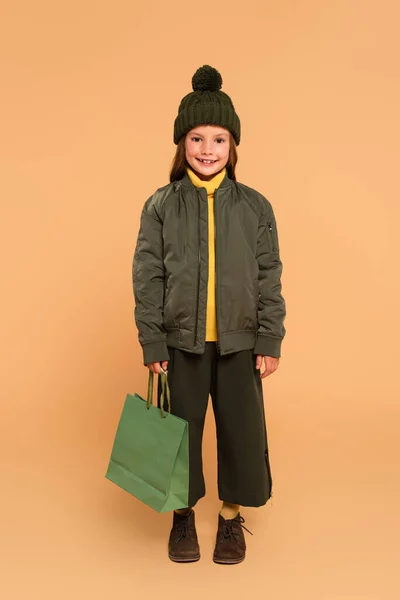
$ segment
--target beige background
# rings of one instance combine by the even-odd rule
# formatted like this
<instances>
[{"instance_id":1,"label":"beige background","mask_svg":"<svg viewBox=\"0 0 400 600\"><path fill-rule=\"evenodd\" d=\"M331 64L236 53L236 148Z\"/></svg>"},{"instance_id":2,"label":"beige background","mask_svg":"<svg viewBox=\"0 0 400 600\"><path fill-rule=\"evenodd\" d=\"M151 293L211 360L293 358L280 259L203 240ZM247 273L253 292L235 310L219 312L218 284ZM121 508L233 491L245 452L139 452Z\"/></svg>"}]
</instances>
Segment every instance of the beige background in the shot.
<instances>
[{"instance_id":1,"label":"beige background","mask_svg":"<svg viewBox=\"0 0 400 600\"><path fill-rule=\"evenodd\" d=\"M399 12L396 1L316 1L186 3L79 2L3 1L0 6L1 312L1 588L5 599L154 597L217 598L264 597L276 600L385 600L398 598L399 506L399 243ZM104 479L112 442L126 393L146 393L147 377L134 323L131 266L142 204L156 188L166 184L175 147L171 138L179 101L189 91L192 74L202 63L218 67L243 125L237 179L265 193L275 209L279 230L288 327L278 371L263 381L275 489L273 500L263 508L242 510L249 528L247 561L229 569L211 563L217 518L215 425L209 409L203 450L208 495L198 504L197 519L202 561L182 566L169 562L166 551L171 514L160 515Z\"/></svg>"}]
</instances>

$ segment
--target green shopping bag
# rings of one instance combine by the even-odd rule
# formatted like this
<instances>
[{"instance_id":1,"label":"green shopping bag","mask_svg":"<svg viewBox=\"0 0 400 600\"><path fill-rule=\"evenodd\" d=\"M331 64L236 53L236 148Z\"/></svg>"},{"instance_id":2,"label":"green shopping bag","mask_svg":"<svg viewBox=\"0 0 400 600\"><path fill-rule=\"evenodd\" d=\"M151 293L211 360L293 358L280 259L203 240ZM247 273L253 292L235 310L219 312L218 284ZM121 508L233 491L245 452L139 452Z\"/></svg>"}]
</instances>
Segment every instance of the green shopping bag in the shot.
<instances>
[{"instance_id":1,"label":"green shopping bag","mask_svg":"<svg viewBox=\"0 0 400 600\"><path fill-rule=\"evenodd\" d=\"M189 466L188 421L171 414L170 391L166 373L162 368L161 379L162 388L160 408L152 404L154 373L149 370L147 403L139 394L127 394L117 430L106 475L108 479L159 512L165 512L188 506ZM168 399L168 411L164 411L165 391Z\"/></svg>"}]
</instances>

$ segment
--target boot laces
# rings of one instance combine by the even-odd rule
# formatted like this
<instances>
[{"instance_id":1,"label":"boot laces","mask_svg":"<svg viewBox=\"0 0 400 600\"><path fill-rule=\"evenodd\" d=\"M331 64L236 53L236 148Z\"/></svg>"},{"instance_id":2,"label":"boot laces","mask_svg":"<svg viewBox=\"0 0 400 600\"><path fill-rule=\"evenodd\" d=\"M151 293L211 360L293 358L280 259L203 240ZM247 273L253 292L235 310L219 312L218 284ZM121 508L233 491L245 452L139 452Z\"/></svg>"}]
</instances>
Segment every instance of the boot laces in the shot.
<instances>
[{"instance_id":1,"label":"boot laces","mask_svg":"<svg viewBox=\"0 0 400 600\"><path fill-rule=\"evenodd\" d=\"M189 526L188 519L184 519L176 524L175 529L175 530L177 534L176 542L178 542L184 537L188 537L194 539L193 536L193 527Z\"/></svg>"},{"instance_id":2,"label":"boot laces","mask_svg":"<svg viewBox=\"0 0 400 600\"><path fill-rule=\"evenodd\" d=\"M239 519L234 519L226 520L223 523L222 533L222 537L226 538L239 540L239 535L240 527L244 529L253 536L253 533L243 525L245 519L240 515Z\"/></svg>"}]
</instances>

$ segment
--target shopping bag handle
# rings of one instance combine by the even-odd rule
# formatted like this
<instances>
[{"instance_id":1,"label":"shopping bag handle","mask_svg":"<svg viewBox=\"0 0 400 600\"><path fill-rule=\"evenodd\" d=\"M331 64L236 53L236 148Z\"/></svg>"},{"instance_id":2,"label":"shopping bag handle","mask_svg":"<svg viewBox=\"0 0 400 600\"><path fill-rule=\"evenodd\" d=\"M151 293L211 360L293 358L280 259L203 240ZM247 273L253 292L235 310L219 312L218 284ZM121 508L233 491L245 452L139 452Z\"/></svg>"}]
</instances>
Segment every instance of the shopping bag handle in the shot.
<instances>
[{"instance_id":1,"label":"shopping bag handle","mask_svg":"<svg viewBox=\"0 0 400 600\"><path fill-rule=\"evenodd\" d=\"M161 414L164 419L167 416L164 410L165 396L165 392L166 392L168 403L168 413L172 412L171 411L170 390L167 378L167 374L161 367L161 372L159 375L161 378L162 389L160 403ZM147 409L149 409L152 402L153 395L154 373L153 371L149 370L148 388L147 403Z\"/></svg>"}]
</instances>

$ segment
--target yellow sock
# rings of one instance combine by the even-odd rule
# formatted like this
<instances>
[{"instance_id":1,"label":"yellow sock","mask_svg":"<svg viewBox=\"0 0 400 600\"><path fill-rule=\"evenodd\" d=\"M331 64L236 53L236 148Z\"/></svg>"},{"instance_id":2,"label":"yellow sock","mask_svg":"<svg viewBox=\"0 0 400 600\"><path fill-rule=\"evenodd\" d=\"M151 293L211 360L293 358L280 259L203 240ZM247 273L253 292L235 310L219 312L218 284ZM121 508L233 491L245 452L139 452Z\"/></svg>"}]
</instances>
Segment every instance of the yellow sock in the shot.
<instances>
[{"instance_id":1,"label":"yellow sock","mask_svg":"<svg viewBox=\"0 0 400 600\"><path fill-rule=\"evenodd\" d=\"M222 502L222 507L220 511L221 516L226 519L232 519L236 517L240 510L240 505L226 502Z\"/></svg>"},{"instance_id":2,"label":"yellow sock","mask_svg":"<svg viewBox=\"0 0 400 600\"><path fill-rule=\"evenodd\" d=\"M191 507L186 507L188 508L176 509L175 512L181 515L188 515L190 513L191 509Z\"/></svg>"}]
</instances>

